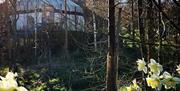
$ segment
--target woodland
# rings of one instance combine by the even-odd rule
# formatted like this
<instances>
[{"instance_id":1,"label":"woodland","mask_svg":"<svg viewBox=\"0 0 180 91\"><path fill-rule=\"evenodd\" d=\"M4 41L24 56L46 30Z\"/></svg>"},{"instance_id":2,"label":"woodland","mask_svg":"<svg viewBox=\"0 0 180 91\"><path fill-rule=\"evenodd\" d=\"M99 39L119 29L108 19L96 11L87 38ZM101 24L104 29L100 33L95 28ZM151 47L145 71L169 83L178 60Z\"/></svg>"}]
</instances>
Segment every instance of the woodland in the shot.
<instances>
[{"instance_id":1,"label":"woodland","mask_svg":"<svg viewBox=\"0 0 180 91\"><path fill-rule=\"evenodd\" d=\"M180 0L0 0L0 91L180 91Z\"/></svg>"}]
</instances>

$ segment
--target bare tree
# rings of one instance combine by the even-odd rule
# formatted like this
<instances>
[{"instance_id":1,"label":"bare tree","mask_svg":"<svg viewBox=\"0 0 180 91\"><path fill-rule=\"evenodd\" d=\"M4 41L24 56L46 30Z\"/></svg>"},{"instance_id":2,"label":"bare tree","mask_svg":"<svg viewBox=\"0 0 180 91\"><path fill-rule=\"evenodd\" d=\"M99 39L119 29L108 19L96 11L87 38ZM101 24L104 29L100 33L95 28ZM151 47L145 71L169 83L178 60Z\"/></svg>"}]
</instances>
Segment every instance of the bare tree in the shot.
<instances>
[{"instance_id":1,"label":"bare tree","mask_svg":"<svg viewBox=\"0 0 180 91\"><path fill-rule=\"evenodd\" d=\"M114 0L108 0L109 8L109 27L108 42L108 47L107 62L107 68L106 83L106 91L117 91L116 78L116 63L115 52L116 48L115 43L116 42L115 39L115 7L114 2L115 4Z\"/></svg>"}]
</instances>

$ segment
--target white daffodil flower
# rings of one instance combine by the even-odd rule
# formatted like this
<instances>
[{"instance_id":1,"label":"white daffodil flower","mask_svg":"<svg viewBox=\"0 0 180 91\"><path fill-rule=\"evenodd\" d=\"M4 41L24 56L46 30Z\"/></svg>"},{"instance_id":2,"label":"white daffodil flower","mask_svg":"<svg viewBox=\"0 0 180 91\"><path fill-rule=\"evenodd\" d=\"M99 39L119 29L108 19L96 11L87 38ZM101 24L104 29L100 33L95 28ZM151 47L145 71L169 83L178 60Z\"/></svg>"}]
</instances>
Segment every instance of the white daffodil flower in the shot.
<instances>
[{"instance_id":1,"label":"white daffodil flower","mask_svg":"<svg viewBox=\"0 0 180 91\"><path fill-rule=\"evenodd\" d=\"M19 87L15 90L20 91L29 91L25 88L23 87Z\"/></svg>"},{"instance_id":2,"label":"white daffodil flower","mask_svg":"<svg viewBox=\"0 0 180 91\"><path fill-rule=\"evenodd\" d=\"M173 76L171 76L171 74L167 72L165 72L163 73L164 81L163 79L163 84L165 87L165 89L175 88L176 86L176 82Z\"/></svg>"},{"instance_id":3,"label":"white daffodil flower","mask_svg":"<svg viewBox=\"0 0 180 91\"><path fill-rule=\"evenodd\" d=\"M0 81L0 91L28 91L26 88L22 87L18 87L18 84L15 78L17 75L17 73L10 72L9 71L5 77L0 76L1 80Z\"/></svg>"},{"instance_id":4,"label":"white daffodil flower","mask_svg":"<svg viewBox=\"0 0 180 91\"><path fill-rule=\"evenodd\" d=\"M180 73L180 63L177 67L176 71L177 71L179 75Z\"/></svg>"},{"instance_id":5,"label":"white daffodil flower","mask_svg":"<svg viewBox=\"0 0 180 91\"><path fill-rule=\"evenodd\" d=\"M14 80L9 80L5 79L7 80L2 80L0 83L0 89L5 89L0 91L14 91L14 88L15 90L18 85L16 81Z\"/></svg>"},{"instance_id":6,"label":"white daffodil flower","mask_svg":"<svg viewBox=\"0 0 180 91\"><path fill-rule=\"evenodd\" d=\"M141 59L139 59L136 61L138 66L138 71L143 71L144 73L148 73L147 72L146 62L144 61L144 57L141 61Z\"/></svg>"},{"instance_id":7,"label":"white daffodil flower","mask_svg":"<svg viewBox=\"0 0 180 91\"><path fill-rule=\"evenodd\" d=\"M157 75L153 75L150 77L146 78L146 83L147 81L148 86L154 89L158 88L160 85L160 79Z\"/></svg>"},{"instance_id":8,"label":"white daffodil flower","mask_svg":"<svg viewBox=\"0 0 180 91\"><path fill-rule=\"evenodd\" d=\"M0 76L1 81L2 80L5 80L7 78Z\"/></svg>"},{"instance_id":9,"label":"white daffodil flower","mask_svg":"<svg viewBox=\"0 0 180 91\"><path fill-rule=\"evenodd\" d=\"M133 84L128 87L126 87L127 89L127 91L142 91L142 90L137 84L136 79L134 79L133 82Z\"/></svg>"},{"instance_id":10,"label":"white daffodil flower","mask_svg":"<svg viewBox=\"0 0 180 91\"><path fill-rule=\"evenodd\" d=\"M16 79L14 78L18 76L17 73L9 72L8 72L6 76L4 77L7 79Z\"/></svg>"},{"instance_id":11,"label":"white daffodil flower","mask_svg":"<svg viewBox=\"0 0 180 91\"><path fill-rule=\"evenodd\" d=\"M126 86L127 91L137 91L131 86L127 87Z\"/></svg>"},{"instance_id":12,"label":"white daffodil flower","mask_svg":"<svg viewBox=\"0 0 180 91\"><path fill-rule=\"evenodd\" d=\"M137 91L141 91L141 89L138 85L136 81L136 79L134 79L133 82L133 86L136 90Z\"/></svg>"},{"instance_id":13,"label":"white daffodil flower","mask_svg":"<svg viewBox=\"0 0 180 91\"><path fill-rule=\"evenodd\" d=\"M172 77L171 74L165 71L162 76L164 77L162 78L171 78Z\"/></svg>"},{"instance_id":14,"label":"white daffodil flower","mask_svg":"<svg viewBox=\"0 0 180 91\"><path fill-rule=\"evenodd\" d=\"M148 64L148 68L149 67L151 72L153 72L153 74L160 75L160 72L164 71L163 70L163 69L162 65L161 65L154 60L155 59L150 59L150 63Z\"/></svg>"}]
</instances>

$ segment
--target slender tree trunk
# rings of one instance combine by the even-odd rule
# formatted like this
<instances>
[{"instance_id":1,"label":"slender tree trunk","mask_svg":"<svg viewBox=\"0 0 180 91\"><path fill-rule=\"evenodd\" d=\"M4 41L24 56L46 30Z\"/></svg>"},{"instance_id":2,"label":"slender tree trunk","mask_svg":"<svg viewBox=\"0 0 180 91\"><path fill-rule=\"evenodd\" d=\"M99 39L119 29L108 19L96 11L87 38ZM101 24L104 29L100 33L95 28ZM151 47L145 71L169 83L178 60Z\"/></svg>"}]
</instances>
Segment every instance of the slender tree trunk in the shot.
<instances>
[{"instance_id":1,"label":"slender tree trunk","mask_svg":"<svg viewBox=\"0 0 180 91\"><path fill-rule=\"evenodd\" d=\"M34 37L35 48L34 46L35 50L35 61L37 61L37 64L40 65L40 61L38 61L37 56L37 44L38 46L37 41L37 23L38 13L37 15L38 11L37 13L38 5L38 0L36 0L35 13L35 26L34 33L35 34Z\"/></svg>"},{"instance_id":2,"label":"slender tree trunk","mask_svg":"<svg viewBox=\"0 0 180 91\"><path fill-rule=\"evenodd\" d=\"M120 53L120 48L123 48L121 47L120 46L120 38L119 40L120 36L119 36L121 29L121 14L122 8L119 8L118 17L117 25L116 34L116 46L117 44L116 51L116 77L117 89L119 86L119 82L118 73L119 63L120 57L119 59Z\"/></svg>"},{"instance_id":3,"label":"slender tree trunk","mask_svg":"<svg viewBox=\"0 0 180 91\"><path fill-rule=\"evenodd\" d=\"M135 47L135 35L134 22L134 0L132 0L131 4L132 2L132 7L131 5L132 9L132 13L131 11L132 17L132 23L131 21L132 25L130 26L132 26L131 30L132 28L132 33L133 43L133 47Z\"/></svg>"},{"instance_id":4,"label":"slender tree trunk","mask_svg":"<svg viewBox=\"0 0 180 91\"><path fill-rule=\"evenodd\" d=\"M108 43L108 47L107 62L107 68L106 83L106 91L117 91L116 78L116 63L115 52L116 48L115 43L116 42L115 39L115 13L114 0L108 0L109 8L109 28Z\"/></svg>"},{"instance_id":5,"label":"slender tree trunk","mask_svg":"<svg viewBox=\"0 0 180 91\"><path fill-rule=\"evenodd\" d=\"M139 24L139 29L141 42L140 47L141 45L141 55L144 59L145 57L145 60L147 60L146 57L147 59L146 54L146 50L145 37L145 33L143 19L143 0L138 0L138 10L139 18L138 16Z\"/></svg>"},{"instance_id":6,"label":"slender tree trunk","mask_svg":"<svg viewBox=\"0 0 180 91\"><path fill-rule=\"evenodd\" d=\"M150 45L154 43L154 37L155 33L154 32L156 31L153 30L154 24L153 25L154 22L153 13L154 15L153 10L153 2L151 0L147 0L149 1L146 3L148 3L147 14L148 23L147 26L148 30L147 28L148 32L148 43L149 45L147 47L147 60L149 63L150 59L151 58L152 58L153 45Z\"/></svg>"},{"instance_id":7,"label":"slender tree trunk","mask_svg":"<svg viewBox=\"0 0 180 91\"><path fill-rule=\"evenodd\" d=\"M162 12L158 11L158 19L159 17L158 22L160 24L158 24L159 38L159 43L158 56L158 61L160 64L161 60L161 54L162 44L162 40L161 36L162 38L161 33L162 32L161 25L161 13ZM158 0L159 6L161 9L161 0Z\"/></svg>"},{"instance_id":8,"label":"slender tree trunk","mask_svg":"<svg viewBox=\"0 0 180 91\"><path fill-rule=\"evenodd\" d=\"M8 29L7 33L8 31L8 36L7 34L8 38L8 45L7 43L8 49L8 60L11 60L12 55L11 52L11 47L12 49L11 42L10 34L11 36L10 31L10 27L9 20L10 22L10 18L9 14L10 16L9 7L9 1L7 0L4 2L6 3L6 7L7 11L6 16L7 21L6 22Z\"/></svg>"},{"instance_id":9,"label":"slender tree trunk","mask_svg":"<svg viewBox=\"0 0 180 91\"><path fill-rule=\"evenodd\" d=\"M95 8L95 0L93 0L93 8L92 12L93 16L93 23L94 37L94 48L96 52L97 50L97 34L96 21Z\"/></svg>"},{"instance_id":10,"label":"slender tree trunk","mask_svg":"<svg viewBox=\"0 0 180 91\"><path fill-rule=\"evenodd\" d=\"M11 6L10 9L11 9L10 12L13 16L11 17L13 17L12 22L11 28L10 29L11 33L13 36L13 38L11 42L12 42L12 56L10 60L13 62L15 61L12 59L17 59L15 58L16 56L16 51L15 53L16 49L16 42L17 38L16 31L16 24L17 20L16 16L17 18L16 13L17 13L16 10L16 4L17 0L7 0L9 1Z\"/></svg>"},{"instance_id":11,"label":"slender tree trunk","mask_svg":"<svg viewBox=\"0 0 180 91\"><path fill-rule=\"evenodd\" d=\"M138 23L140 36L141 44L140 43L141 54L142 58L143 58L147 61L146 49L145 38L145 32L143 18L143 0L138 0ZM146 84L144 80L144 73L142 73L142 79L143 83L142 81L143 89L146 90L147 90L146 86L145 88Z\"/></svg>"},{"instance_id":12,"label":"slender tree trunk","mask_svg":"<svg viewBox=\"0 0 180 91\"><path fill-rule=\"evenodd\" d=\"M13 60L17 58L15 57L19 54L16 53L17 45L16 46L17 38L17 33L16 29L17 19L17 14L16 16L17 12L16 6L17 0L9 0L10 4L12 5L11 8L11 14L13 14L12 27L11 25L12 29L11 33L12 32L11 34L13 35L12 46L13 48L12 53L11 64L10 64L12 67L13 68L9 70L13 70L15 67L15 60Z\"/></svg>"}]
</instances>

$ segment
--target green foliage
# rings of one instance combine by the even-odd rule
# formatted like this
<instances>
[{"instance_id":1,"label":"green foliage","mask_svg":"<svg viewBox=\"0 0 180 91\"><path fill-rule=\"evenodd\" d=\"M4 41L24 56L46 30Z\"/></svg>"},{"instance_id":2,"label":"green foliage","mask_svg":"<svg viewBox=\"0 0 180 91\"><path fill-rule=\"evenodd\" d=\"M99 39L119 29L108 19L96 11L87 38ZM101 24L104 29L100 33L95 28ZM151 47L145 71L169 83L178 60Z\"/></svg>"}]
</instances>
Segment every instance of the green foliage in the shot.
<instances>
[{"instance_id":1,"label":"green foliage","mask_svg":"<svg viewBox=\"0 0 180 91\"><path fill-rule=\"evenodd\" d=\"M9 67L5 66L1 67L0 68L0 72L1 76L5 76L8 71L9 73Z\"/></svg>"},{"instance_id":2,"label":"green foliage","mask_svg":"<svg viewBox=\"0 0 180 91\"><path fill-rule=\"evenodd\" d=\"M123 27L121 32L120 35L123 40L124 45L131 48L133 47L133 42L135 42L134 45L135 43L135 47L139 47L138 42L140 42L140 37L139 30L135 29L137 30L133 30L135 31L134 35L134 39L132 36L132 31L130 31L126 28Z\"/></svg>"},{"instance_id":3,"label":"green foliage","mask_svg":"<svg viewBox=\"0 0 180 91\"><path fill-rule=\"evenodd\" d=\"M48 74L48 71L44 69L41 69L41 71L31 71L25 72L22 78L20 83L26 85L30 90L31 91L48 91L46 90L51 91L67 91L65 85L61 84L63 83L61 79L60 81L60 79L56 77L52 78L51 76L51 78L47 78L47 77L48 76L44 75L47 71Z\"/></svg>"}]
</instances>

